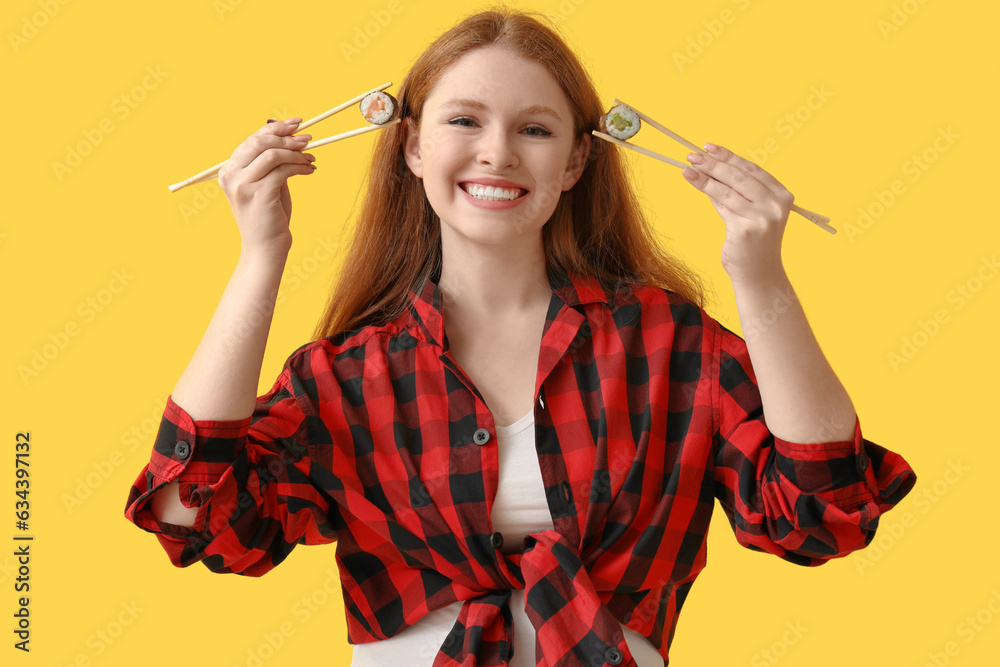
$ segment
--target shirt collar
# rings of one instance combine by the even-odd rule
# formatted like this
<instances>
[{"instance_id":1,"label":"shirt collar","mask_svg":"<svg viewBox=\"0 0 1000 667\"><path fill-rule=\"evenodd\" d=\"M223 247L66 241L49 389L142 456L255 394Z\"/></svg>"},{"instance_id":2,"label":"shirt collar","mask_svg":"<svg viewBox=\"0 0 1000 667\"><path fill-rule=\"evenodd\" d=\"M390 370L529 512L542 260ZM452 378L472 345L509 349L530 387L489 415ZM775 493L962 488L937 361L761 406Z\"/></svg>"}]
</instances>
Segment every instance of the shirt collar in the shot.
<instances>
[{"instance_id":1,"label":"shirt collar","mask_svg":"<svg viewBox=\"0 0 1000 667\"><path fill-rule=\"evenodd\" d=\"M409 311L415 325L414 332L429 343L444 347L443 295L436 281L428 279L423 284L409 291L410 306ZM547 268L547 275L553 296L571 308L591 303L604 303L611 306L616 293L608 290L595 277L564 271L549 264Z\"/></svg>"}]
</instances>

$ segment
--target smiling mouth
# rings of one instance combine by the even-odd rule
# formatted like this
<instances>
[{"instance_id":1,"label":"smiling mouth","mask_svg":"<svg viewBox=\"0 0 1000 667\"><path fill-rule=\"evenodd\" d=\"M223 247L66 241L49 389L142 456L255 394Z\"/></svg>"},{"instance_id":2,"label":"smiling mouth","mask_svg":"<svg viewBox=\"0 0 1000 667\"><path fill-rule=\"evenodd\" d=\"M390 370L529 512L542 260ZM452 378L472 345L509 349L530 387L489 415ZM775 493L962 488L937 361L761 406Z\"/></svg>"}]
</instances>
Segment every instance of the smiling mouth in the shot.
<instances>
[{"instance_id":1,"label":"smiling mouth","mask_svg":"<svg viewBox=\"0 0 1000 667\"><path fill-rule=\"evenodd\" d=\"M507 188L491 186L486 186L474 183L465 182L459 184L464 191L471 196L477 199L485 201L513 201L527 194L527 190L520 188Z\"/></svg>"}]
</instances>

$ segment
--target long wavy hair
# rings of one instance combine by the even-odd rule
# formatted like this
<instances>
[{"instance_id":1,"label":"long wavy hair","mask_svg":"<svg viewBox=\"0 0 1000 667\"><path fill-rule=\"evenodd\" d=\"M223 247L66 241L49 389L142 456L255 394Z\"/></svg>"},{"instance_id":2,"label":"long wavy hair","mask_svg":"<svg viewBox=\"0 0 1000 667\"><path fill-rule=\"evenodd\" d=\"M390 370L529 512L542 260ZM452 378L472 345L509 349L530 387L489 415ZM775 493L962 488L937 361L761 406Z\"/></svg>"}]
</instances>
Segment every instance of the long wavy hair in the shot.
<instances>
[{"instance_id":1,"label":"long wavy hair","mask_svg":"<svg viewBox=\"0 0 1000 667\"><path fill-rule=\"evenodd\" d=\"M408 291L440 277L441 261L440 221L427 200L422 182L409 169L404 158L404 134L402 122L380 131L367 177L367 185L350 248L313 336L315 340L371 325L381 325L401 315L408 305ZM700 276L663 250L632 189L626 163L617 148L595 138L584 172L573 188L560 194L552 216L541 229L547 265L566 272L593 277L614 292L621 284L654 285L670 290L703 307L706 293ZM444 71L455 61L475 49L497 44L545 66L560 86L572 108L576 141L596 128L604 110L592 81L574 53L541 15L502 7L471 15L437 38L412 66L399 89L398 99L403 119L419 128L423 105Z\"/></svg>"}]
</instances>

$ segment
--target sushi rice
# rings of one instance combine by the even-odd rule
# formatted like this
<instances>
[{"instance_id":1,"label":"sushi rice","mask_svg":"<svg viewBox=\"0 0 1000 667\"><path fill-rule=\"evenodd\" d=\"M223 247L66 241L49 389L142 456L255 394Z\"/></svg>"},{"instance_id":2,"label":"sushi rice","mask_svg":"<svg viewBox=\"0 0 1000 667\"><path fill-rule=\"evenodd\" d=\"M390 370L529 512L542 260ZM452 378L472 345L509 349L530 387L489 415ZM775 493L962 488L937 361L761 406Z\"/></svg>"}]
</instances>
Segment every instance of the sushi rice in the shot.
<instances>
[{"instance_id":1,"label":"sushi rice","mask_svg":"<svg viewBox=\"0 0 1000 667\"><path fill-rule=\"evenodd\" d=\"M395 100L389 95L383 92L379 91L368 94L361 100L360 107L360 111L367 121L376 124L383 124L393 119L396 108Z\"/></svg>"},{"instance_id":2,"label":"sushi rice","mask_svg":"<svg viewBox=\"0 0 1000 667\"><path fill-rule=\"evenodd\" d=\"M604 125L608 134L621 140L626 140L634 136L639 130L641 126L641 122L635 111L624 105L615 105L604 117Z\"/></svg>"}]
</instances>

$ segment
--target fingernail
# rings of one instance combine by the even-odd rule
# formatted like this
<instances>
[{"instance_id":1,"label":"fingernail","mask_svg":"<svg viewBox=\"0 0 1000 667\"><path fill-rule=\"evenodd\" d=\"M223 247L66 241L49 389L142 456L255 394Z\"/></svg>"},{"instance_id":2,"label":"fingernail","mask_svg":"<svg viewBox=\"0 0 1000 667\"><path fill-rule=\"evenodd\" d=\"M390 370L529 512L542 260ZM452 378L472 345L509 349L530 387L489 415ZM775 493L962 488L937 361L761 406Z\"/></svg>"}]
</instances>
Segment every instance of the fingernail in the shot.
<instances>
[{"instance_id":1,"label":"fingernail","mask_svg":"<svg viewBox=\"0 0 1000 667\"><path fill-rule=\"evenodd\" d=\"M293 117L295 118L286 119L284 122L289 126L298 124L302 121L302 117Z\"/></svg>"},{"instance_id":2,"label":"fingernail","mask_svg":"<svg viewBox=\"0 0 1000 667\"><path fill-rule=\"evenodd\" d=\"M268 119L267 122L268 124L277 122L276 121L276 119L270 118L272 119Z\"/></svg>"},{"instance_id":3,"label":"fingernail","mask_svg":"<svg viewBox=\"0 0 1000 667\"><path fill-rule=\"evenodd\" d=\"M719 147L711 143L705 143L703 148L710 153L714 154L719 152Z\"/></svg>"},{"instance_id":4,"label":"fingernail","mask_svg":"<svg viewBox=\"0 0 1000 667\"><path fill-rule=\"evenodd\" d=\"M683 176L691 181L697 180L698 175L698 171L691 167L685 167L682 171Z\"/></svg>"},{"instance_id":5,"label":"fingernail","mask_svg":"<svg viewBox=\"0 0 1000 667\"><path fill-rule=\"evenodd\" d=\"M706 160L703 156L697 153L691 153L686 156L688 161L694 164L701 164Z\"/></svg>"},{"instance_id":6,"label":"fingernail","mask_svg":"<svg viewBox=\"0 0 1000 667\"><path fill-rule=\"evenodd\" d=\"M302 134L292 137L296 140L309 142L312 138L312 136L308 134Z\"/></svg>"}]
</instances>

